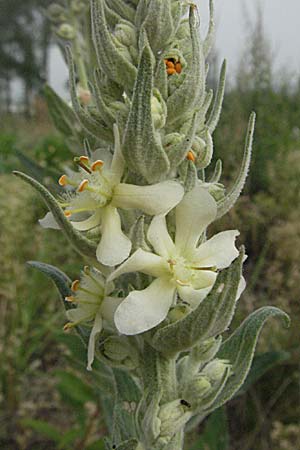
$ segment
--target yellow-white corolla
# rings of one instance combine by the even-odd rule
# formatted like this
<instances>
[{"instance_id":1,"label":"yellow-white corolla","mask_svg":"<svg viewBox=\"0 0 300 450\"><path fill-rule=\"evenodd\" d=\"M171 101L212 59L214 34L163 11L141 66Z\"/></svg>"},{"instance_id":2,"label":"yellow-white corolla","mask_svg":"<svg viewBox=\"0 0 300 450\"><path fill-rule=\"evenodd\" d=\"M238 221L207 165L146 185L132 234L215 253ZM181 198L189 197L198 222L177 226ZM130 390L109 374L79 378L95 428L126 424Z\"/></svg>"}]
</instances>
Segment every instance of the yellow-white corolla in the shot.
<instances>
[{"instance_id":1,"label":"yellow-white corolla","mask_svg":"<svg viewBox=\"0 0 300 450\"><path fill-rule=\"evenodd\" d=\"M68 310L66 314L69 321L63 329L67 330L76 326L82 325L91 327L88 345L88 362L87 369L90 370L94 360L96 340L103 328L111 328L115 329L113 317L117 307L123 299L110 296L114 288L113 283L106 283L102 274L97 270L93 268L85 267L80 280L75 280L72 284L73 295L66 297L66 301L77 307Z\"/></svg>"},{"instance_id":2,"label":"yellow-white corolla","mask_svg":"<svg viewBox=\"0 0 300 450\"><path fill-rule=\"evenodd\" d=\"M76 188L76 193L69 193L61 205L64 209L65 214L70 220L73 226L80 231L88 231L100 226L101 238L97 248L96 256L101 263L110 267L121 263L129 256L132 245L131 241L121 229L121 220L118 209L135 209L140 210L149 215L153 216L165 214L178 204L184 195L184 189L179 183L170 180L147 186L138 186L121 182L125 167L125 163L121 153L119 135L115 126L115 150L112 158L108 152L101 152L101 159L97 159L97 151L93 162L85 156L78 158L79 172L72 176L63 175L58 182L63 186L71 186ZM40 222L45 228L58 228L52 214L48 213ZM89 216L83 220L76 219L77 214L85 214Z\"/></svg>"},{"instance_id":3,"label":"yellow-white corolla","mask_svg":"<svg viewBox=\"0 0 300 450\"><path fill-rule=\"evenodd\" d=\"M156 279L145 289L140 291L133 290L118 307L114 317L117 329L123 334L132 335L144 332L156 326L165 319L171 306L177 303L177 293L181 300L188 303L192 308L197 307L210 291L215 283L218 270L228 267L238 255L238 251L235 246L235 239L240 233L236 230L226 231L218 234L206 241L198 241L203 237L207 226L216 218L217 210L216 202L206 189L198 185L188 193L176 208L176 230L174 242L169 234L164 216L154 217L149 227L147 237L153 248L155 253L149 252L139 249L109 276L110 281L123 274L136 271L152 276Z\"/></svg>"}]
</instances>

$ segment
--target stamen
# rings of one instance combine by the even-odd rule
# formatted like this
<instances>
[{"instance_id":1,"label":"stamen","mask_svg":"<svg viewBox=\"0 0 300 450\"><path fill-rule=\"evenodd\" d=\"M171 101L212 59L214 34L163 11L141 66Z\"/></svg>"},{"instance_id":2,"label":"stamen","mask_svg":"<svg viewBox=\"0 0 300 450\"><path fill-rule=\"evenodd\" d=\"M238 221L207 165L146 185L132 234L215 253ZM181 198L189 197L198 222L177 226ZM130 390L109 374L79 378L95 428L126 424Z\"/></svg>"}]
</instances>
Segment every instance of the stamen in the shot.
<instances>
[{"instance_id":1,"label":"stamen","mask_svg":"<svg viewBox=\"0 0 300 450\"><path fill-rule=\"evenodd\" d=\"M168 76L169 75L173 75L177 73L175 69L176 68L168 68L167 71Z\"/></svg>"},{"instance_id":2,"label":"stamen","mask_svg":"<svg viewBox=\"0 0 300 450\"><path fill-rule=\"evenodd\" d=\"M65 301L71 303L75 302L76 300L74 296L67 296L66 298L65 296Z\"/></svg>"},{"instance_id":3,"label":"stamen","mask_svg":"<svg viewBox=\"0 0 300 450\"><path fill-rule=\"evenodd\" d=\"M71 290L74 292L75 292L79 289L79 285L80 281L78 279L74 281L73 282L71 286Z\"/></svg>"},{"instance_id":4,"label":"stamen","mask_svg":"<svg viewBox=\"0 0 300 450\"><path fill-rule=\"evenodd\" d=\"M80 156L79 158L80 162L82 162L84 164L89 164L89 158L86 156Z\"/></svg>"},{"instance_id":5,"label":"stamen","mask_svg":"<svg viewBox=\"0 0 300 450\"><path fill-rule=\"evenodd\" d=\"M165 60L165 63L168 68L175 68L175 67L174 63L170 60L166 59L168 60Z\"/></svg>"},{"instance_id":6,"label":"stamen","mask_svg":"<svg viewBox=\"0 0 300 450\"><path fill-rule=\"evenodd\" d=\"M89 183L89 180L85 179L80 183L80 184L78 188L78 192L83 192L85 190Z\"/></svg>"},{"instance_id":7,"label":"stamen","mask_svg":"<svg viewBox=\"0 0 300 450\"><path fill-rule=\"evenodd\" d=\"M91 170L90 169L85 163L85 158L88 158L84 156L80 156L82 157L76 157L74 158L74 162L77 164L87 172L90 174L91 174Z\"/></svg>"},{"instance_id":8,"label":"stamen","mask_svg":"<svg viewBox=\"0 0 300 450\"><path fill-rule=\"evenodd\" d=\"M178 74L180 74L182 71L182 66L180 62L177 62L175 65L175 69Z\"/></svg>"},{"instance_id":9,"label":"stamen","mask_svg":"<svg viewBox=\"0 0 300 450\"><path fill-rule=\"evenodd\" d=\"M90 273L90 267L88 266L84 266L83 270L86 275L89 275Z\"/></svg>"},{"instance_id":10,"label":"stamen","mask_svg":"<svg viewBox=\"0 0 300 450\"><path fill-rule=\"evenodd\" d=\"M63 330L66 331L74 327L75 325L73 323L69 322L64 325Z\"/></svg>"},{"instance_id":11,"label":"stamen","mask_svg":"<svg viewBox=\"0 0 300 450\"><path fill-rule=\"evenodd\" d=\"M58 182L60 186L66 186L68 184L68 180L66 175L64 174L59 178Z\"/></svg>"},{"instance_id":12,"label":"stamen","mask_svg":"<svg viewBox=\"0 0 300 450\"><path fill-rule=\"evenodd\" d=\"M72 212L68 210L66 211L64 211L64 215L68 218L72 216Z\"/></svg>"},{"instance_id":13,"label":"stamen","mask_svg":"<svg viewBox=\"0 0 300 450\"><path fill-rule=\"evenodd\" d=\"M190 150L187 155L187 159L190 161L194 162L195 164L196 158L194 152L191 150Z\"/></svg>"},{"instance_id":14,"label":"stamen","mask_svg":"<svg viewBox=\"0 0 300 450\"><path fill-rule=\"evenodd\" d=\"M102 160L98 160L94 162L91 166L91 170L94 171L99 170L103 167L104 163Z\"/></svg>"}]
</instances>

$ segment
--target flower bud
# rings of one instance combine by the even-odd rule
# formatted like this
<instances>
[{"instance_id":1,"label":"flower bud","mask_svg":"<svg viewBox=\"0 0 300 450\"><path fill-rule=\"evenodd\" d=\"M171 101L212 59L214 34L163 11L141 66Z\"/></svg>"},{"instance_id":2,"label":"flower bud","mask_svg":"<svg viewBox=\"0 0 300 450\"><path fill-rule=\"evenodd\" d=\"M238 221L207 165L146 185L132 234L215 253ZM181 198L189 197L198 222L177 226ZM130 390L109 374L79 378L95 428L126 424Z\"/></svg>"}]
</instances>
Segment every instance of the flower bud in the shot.
<instances>
[{"instance_id":1,"label":"flower bud","mask_svg":"<svg viewBox=\"0 0 300 450\"><path fill-rule=\"evenodd\" d=\"M215 356L219 349L222 341L222 337L220 337L216 339L215 338L211 338L203 342L197 346L193 348L192 353L192 358L202 363L208 362L209 361Z\"/></svg>"},{"instance_id":2,"label":"flower bud","mask_svg":"<svg viewBox=\"0 0 300 450\"><path fill-rule=\"evenodd\" d=\"M160 92L156 89L153 90L153 95L151 99L151 111L155 129L159 129L163 127L164 127L166 121L167 113L166 106L164 101L160 94Z\"/></svg>"},{"instance_id":3,"label":"flower bud","mask_svg":"<svg viewBox=\"0 0 300 450\"><path fill-rule=\"evenodd\" d=\"M202 375L198 375L193 379L191 380L185 388L183 392L183 397L190 403L193 408L197 408L201 400L208 394L211 389L211 383L207 377Z\"/></svg>"},{"instance_id":4,"label":"flower bud","mask_svg":"<svg viewBox=\"0 0 300 450\"><path fill-rule=\"evenodd\" d=\"M139 361L138 354L137 350L124 339L117 336L111 336L104 341L100 349L102 354L105 358L107 363L113 366L122 367L126 369L131 370L135 369L138 365Z\"/></svg>"},{"instance_id":5,"label":"flower bud","mask_svg":"<svg viewBox=\"0 0 300 450\"><path fill-rule=\"evenodd\" d=\"M210 381L214 383L215 382L221 381L226 371L231 365L228 360L215 359L206 365L201 374L207 376Z\"/></svg>"},{"instance_id":6,"label":"flower bud","mask_svg":"<svg viewBox=\"0 0 300 450\"><path fill-rule=\"evenodd\" d=\"M84 106L90 105L89 104L91 100L91 92L87 89L82 88L80 85L77 88L77 93L80 103Z\"/></svg>"},{"instance_id":7,"label":"flower bud","mask_svg":"<svg viewBox=\"0 0 300 450\"><path fill-rule=\"evenodd\" d=\"M48 7L47 12L48 16L52 22L57 23L61 23L67 20L67 15L65 10L61 5L54 3Z\"/></svg>"},{"instance_id":8,"label":"flower bud","mask_svg":"<svg viewBox=\"0 0 300 450\"><path fill-rule=\"evenodd\" d=\"M74 28L70 25L66 23L63 23L58 29L56 33L57 33L57 35L63 39L68 40L73 40L76 36L76 32Z\"/></svg>"},{"instance_id":9,"label":"flower bud","mask_svg":"<svg viewBox=\"0 0 300 450\"><path fill-rule=\"evenodd\" d=\"M191 309L188 305L180 304L182 305L177 305L169 311L168 318L169 319L171 323L177 322L179 320L183 319L191 310Z\"/></svg>"},{"instance_id":10,"label":"flower bud","mask_svg":"<svg viewBox=\"0 0 300 450\"><path fill-rule=\"evenodd\" d=\"M173 401L163 405L158 413L158 417L161 421L160 434L158 440L161 444L167 444L176 433L181 430L190 418L192 416L192 412L190 410L191 406L184 400L177 399Z\"/></svg>"},{"instance_id":11,"label":"flower bud","mask_svg":"<svg viewBox=\"0 0 300 450\"><path fill-rule=\"evenodd\" d=\"M71 10L76 14L80 14L84 11L85 7L86 6L84 2L80 0L73 0L71 3Z\"/></svg>"},{"instance_id":12,"label":"flower bud","mask_svg":"<svg viewBox=\"0 0 300 450\"><path fill-rule=\"evenodd\" d=\"M126 23L120 23L115 26L114 34L115 38L119 41L119 43L127 47L134 46L136 46L136 32L134 27Z\"/></svg>"}]
</instances>

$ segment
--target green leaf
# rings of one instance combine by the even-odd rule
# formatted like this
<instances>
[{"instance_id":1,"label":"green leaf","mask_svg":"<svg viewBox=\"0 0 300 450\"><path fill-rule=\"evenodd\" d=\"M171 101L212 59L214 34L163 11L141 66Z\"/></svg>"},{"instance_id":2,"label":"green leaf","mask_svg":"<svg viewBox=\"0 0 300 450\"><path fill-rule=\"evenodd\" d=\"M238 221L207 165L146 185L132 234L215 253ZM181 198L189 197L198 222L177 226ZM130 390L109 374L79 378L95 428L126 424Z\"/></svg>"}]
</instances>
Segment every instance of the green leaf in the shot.
<instances>
[{"instance_id":1,"label":"green leaf","mask_svg":"<svg viewBox=\"0 0 300 450\"><path fill-rule=\"evenodd\" d=\"M157 55L159 51L163 51L162 45L166 46L168 42L172 41L174 32L173 21L171 10L171 0L152 0L149 4L146 17L143 23L143 27L145 28L148 38L150 44L154 54Z\"/></svg>"},{"instance_id":2,"label":"green leaf","mask_svg":"<svg viewBox=\"0 0 300 450\"><path fill-rule=\"evenodd\" d=\"M42 420L30 419L22 419L20 422L23 427L27 427L45 436L58 443L61 439L61 431L59 430L55 427Z\"/></svg>"},{"instance_id":3,"label":"green leaf","mask_svg":"<svg viewBox=\"0 0 300 450\"><path fill-rule=\"evenodd\" d=\"M220 408L210 415L207 421L203 432L200 439L194 444L190 450L229 450L229 434L227 417L225 408Z\"/></svg>"},{"instance_id":4,"label":"green leaf","mask_svg":"<svg viewBox=\"0 0 300 450\"><path fill-rule=\"evenodd\" d=\"M89 113L88 108L83 108L79 101L77 93L76 84L75 68L72 53L69 47L66 47L66 57L69 71L69 75L70 91L72 103L76 116L84 129L91 135L96 138L102 140L110 142L114 141L113 140L113 134L111 128L107 127L106 125L100 117L96 117L96 114L93 115Z\"/></svg>"},{"instance_id":5,"label":"green leaf","mask_svg":"<svg viewBox=\"0 0 300 450\"><path fill-rule=\"evenodd\" d=\"M207 122L207 126L210 134L213 134L218 124L220 117L222 109L223 102L225 90L226 78L226 60L224 60L224 61L221 68L220 79L214 104L209 118Z\"/></svg>"},{"instance_id":6,"label":"green leaf","mask_svg":"<svg viewBox=\"0 0 300 450\"><path fill-rule=\"evenodd\" d=\"M76 129L76 125L77 119L75 113L65 101L61 99L51 87L47 85L44 89L44 93L50 115L53 121L55 126L64 136L69 137L73 137L75 133L74 134L74 129Z\"/></svg>"},{"instance_id":7,"label":"green leaf","mask_svg":"<svg viewBox=\"0 0 300 450\"><path fill-rule=\"evenodd\" d=\"M246 379L243 385L238 391L235 396L243 395L246 391L262 377L267 372L283 362L290 358L290 353L283 351L269 351L271 352L266 352L258 355L254 357L252 366Z\"/></svg>"},{"instance_id":8,"label":"green leaf","mask_svg":"<svg viewBox=\"0 0 300 450\"><path fill-rule=\"evenodd\" d=\"M181 351L186 351L200 341L216 336L220 334L227 329L232 319L235 309L238 287L241 277L244 254L244 249L242 248L239 256L228 269L224 270L219 274L216 282L211 292L196 309L181 320L165 327L161 328L153 335L151 343L158 351L171 355Z\"/></svg>"},{"instance_id":9,"label":"green leaf","mask_svg":"<svg viewBox=\"0 0 300 450\"><path fill-rule=\"evenodd\" d=\"M190 9L189 20L192 45L192 55L190 63L187 69L186 75L182 83L167 100L168 116L168 123L172 123L180 121L181 117L191 112L194 106L198 103L202 104L205 96L205 62L202 45L200 41L200 34L196 22L196 14L193 6L191 4Z\"/></svg>"},{"instance_id":10,"label":"green leaf","mask_svg":"<svg viewBox=\"0 0 300 450\"><path fill-rule=\"evenodd\" d=\"M27 264L32 267L43 273L52 280L55 284L58 290L61 295L62 300L64 301L65 297L72 295L71 287L71 281L67 275L66 275L60 270L54 266L40 262L36 261L28 261ZM72 306L66 302L64 302L66 309L70 309Z\"/></svg>"},{"instance_id":11,"label":"green leaf","mask_svg":"<svg viewBox=\"0 0 300 450\"><path fill-rule=\"evenodd\" d=\"M96 248L96 244L85 237L77 231L66 217L62 209L58 203L53 195L41 184L37 181L22 172L14 171L13 173L27 183L33 187L41 196L49 209L52 213L56 221L69 241L75 248L78 252L84 256L93 258L95 261Z\"/></svg>"},{"instance_id":12,"label":"green leaf","mask_svg":"<svg viewBox=\"0 0 300 450\"><path fill-rule=\"evenodd\" d=\"M255 124L256 116L254 112L253 112L250 117L248 126L243 159L240 171L236 180L233 186L226 196L222 200L218 202L218 213L217 218L223 217L234 205L238 199L244 187L247 177L249 170L251 160L253 139L254 135Z\"/></svg>"},{"instance_id":13,"label":"green leaf","mask_svg":"<svg viewBox=\"0 0 300 450\"><path fill-rule=\"evenodd\" d=\"M133 95L131 107L126 127L122 151L127 164L131 171L144 177L150 183L160 180L163 175L169 170L170 166L168 158L162 146L159 133L155 132L152 116L151 107L151 103L153 92L153 64L151 50L147 44L142 53Z\"/></svg>"},{"instance_id":14,"label":"green leaf","mask_svg":"<svg viewBox=\"0 0 300 450\"><path fill-rule=\"evenodd\" d=\"M55 172L55 170L52 170L48 168L43 167L39 164L37 163L22 152L18 150L15 150L16 155L24 167L29 171L30 175L36 179L40 182L42 182L44 178L48 176L55 178L56 180L59 176L59 173ZM58 192L59 188L55 184L54 190Z\"/></svg>"},{"instance_id":15,"label":"green leaf","mask_svg":"<svg viewBox=\"0 0 300 450\"><path fill-rule=\"evenodd\" d=\"M116 385L116 395L114 411L114 419L113 440L116 444L130 438L135 435L135 412L141 396L139 388L129 373L118 369L113 369Z\"/></svg>"},{"instance_id":16,"label":"green leaf","mask_svg":"<svg viewBox=\"0 0 300 450\"><path fill-rule=\"evenodd\" d=\"M274 317L278 317L282 319L284 325L288 328L290 321L288 315L278 308L269 306L261 308L250 315L240 326L222 345L217 355L217 358L229 360L232 365L232 374L222 392L218 397L210 409L211 411L221 406L233 397L243 384L246 378L251 366L258 337L263 326L267 319Z\"/></svg>"},{"instance_id":17,"label":"green leaf","mask_svg":"<svg viewBox=\"0 0 300 450\"><path fill-rule=\"evenodd\" d=\"M109 7L111 8L117 13L124 19L134 23L135 15L135 9L130 5L128 3L121 0L109 0Z\"/></svg>"},{"instance_id":18,"label":"green leaf","mask_svg":"<svg viewBox=\"0 0 300 450\"><path fill-rule=\"evenodd\" d=\"M127 92L133 87L137 71L135 66L122 55L118 50L112 39L112 35L109 31L105 15L104 6L104 0L92 0L91 3L92 30L95 49L97 55L99 67L100 66L107 76L118 84L124 87Z\"/></svg>"}]
</instances>

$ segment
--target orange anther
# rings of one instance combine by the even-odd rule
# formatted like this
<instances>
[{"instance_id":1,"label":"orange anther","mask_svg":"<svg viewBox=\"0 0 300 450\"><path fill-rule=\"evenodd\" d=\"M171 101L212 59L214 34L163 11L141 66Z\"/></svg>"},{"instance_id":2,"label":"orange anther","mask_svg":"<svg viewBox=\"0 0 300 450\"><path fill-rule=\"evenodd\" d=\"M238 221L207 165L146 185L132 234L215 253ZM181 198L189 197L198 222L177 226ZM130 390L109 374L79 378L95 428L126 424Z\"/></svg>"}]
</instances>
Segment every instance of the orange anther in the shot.
<instances>
[{"instance_id":1,"label":"orange anther","mask_svg":"<svg viewBox=\"0 0 300 450\"><path fill-rule=\"evenodd\" d=\"M102 160L98 160L94 162L91 166L92 171L95 171L101 169L103 167L104 163Z\"/></svg>"},{"instance_id":2,"label":"orange anther","mask_svg":"<svg viewBox=\"0 0 300 450\"><path fill-rule=\"evenodd\" d=\"M69 218L70 216L71 218L72 212L68 210L64 211L64 213L65 217Z\"/></svg>"},{"instance_id":3,"label":"orange anther","mask_svg":"<svg viewBox=\"0 0 300 450\"><path fill-rule=\"evenodd\" d=\"M90 182L86 179L84 179L80 184L78 188L78 192L83 192L89 183Z\"/></svg>"},{"instance_id":4,"label":"orange anther","mask_svg":"<svg viewBox=\"0 0 300 450\"><path fill-rule=\"evenodd\" d=\"M167 74L170 75L176 74L177 73L175 69L176 68L168 68L167 70Z\"/></svg>"},{"instance_id":5,"label":"orange anther","mask_svg":"<svg viewBox=\"0 0 300 450\"><path fill-rule=\"evenodd\" d=\"M65 301L71 303L75 301L75 297L73 296L67 296L66 298L65 296Z\"/></svg>"},{"instance_id":6,"label":"orange anther","mask_svg":"<svg viewBox=\"0 0 300 450\"><path fill-rule=\"evenodd\" d=\"M174 68L174 63L170 60L165 60L165 63L168 68Z\"/></svg>"},{"instance_id":7,"label":"orange anther","mask_svg":"<svg viewBox=\"0 0 300 450\"><path fill-rule=\"evenodd\" d=\"M60 186L66 186L68 184L67 177L65 174L63 175L59 178L58 182Z\"/></svg>"},{"instance_id":8,"label":"orange anther","mask_svg":"<svg viewBox=\"0 0 300 450\"><path fill-rule=\"evenodd\" d=\"M79 159L82 163L89 163L89 158L86 156L80 156Z\"/></svg>"},{"instance_id":9,"label":"orange anther","mask_svg":"<svg viewBox=\"0 0 300 450\"><path fill-rule=\"evenodd\" d=\"M80 281L79 280L75 280L75 282L74 280L71 286L71 290L74 292L76 292L79 288Z\"/></svg>"},{"instance_id":10,"label":"orange anther","mask_svg":"<svg viewBox=\"0 0 300 450\"><path fill-rule=\"evenodd\" d=\"M175 65L175 69L178 74L180 74L182 71L182 66L180 62L177 62Z\"/></svg>"},{"instance_id":11,"label":"orange anther","mask_svg":"<svg viewBox=\"0 0 300 450\"><path fill-rule=\"evenodd\" d=\"M193 162L197 161L196 160L194 152L191 150L190 150L187 155L187 159Z\"/></svg>"}]
</instances>

